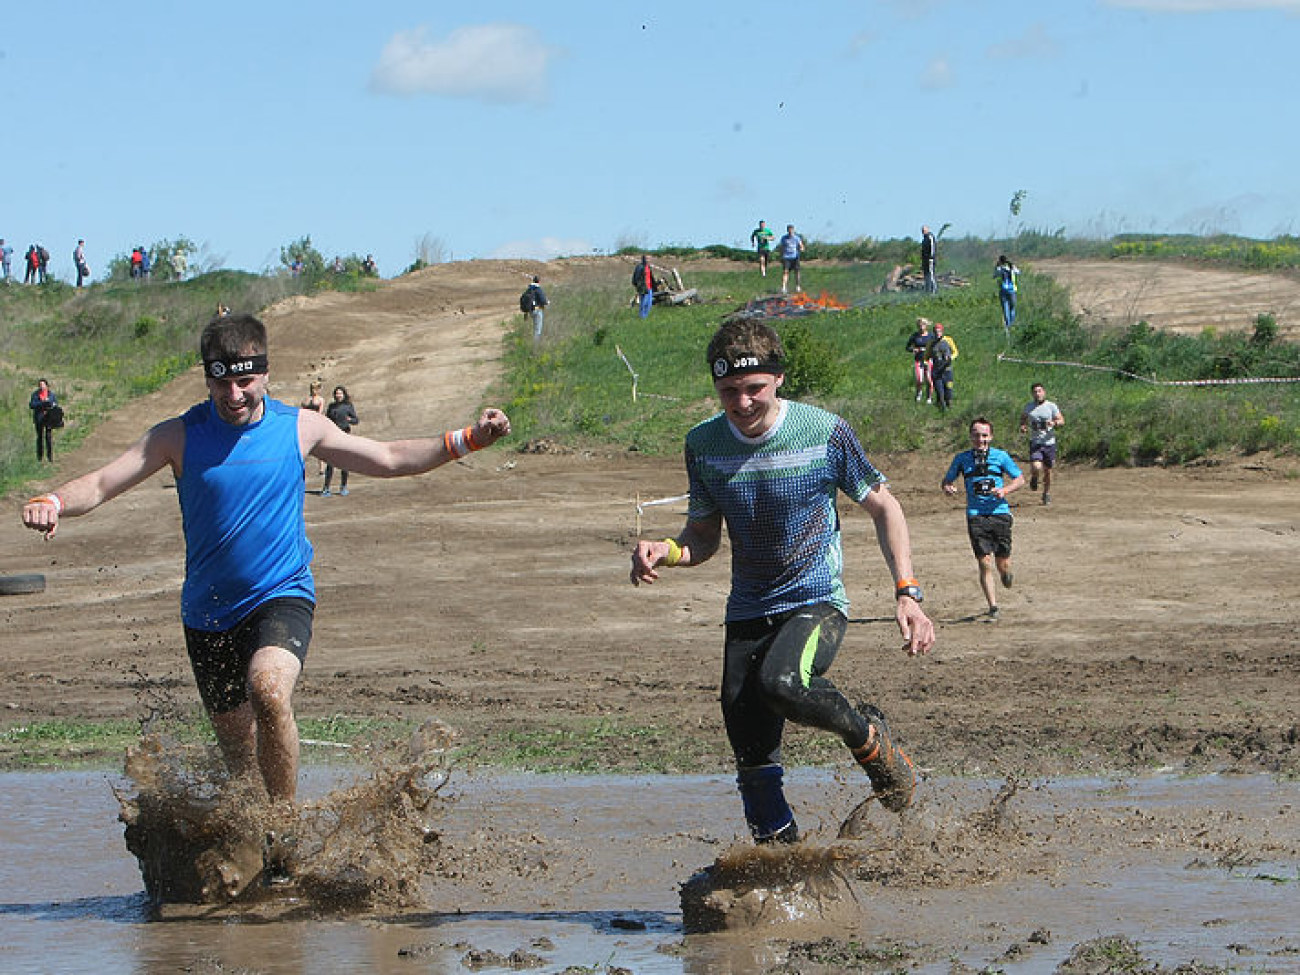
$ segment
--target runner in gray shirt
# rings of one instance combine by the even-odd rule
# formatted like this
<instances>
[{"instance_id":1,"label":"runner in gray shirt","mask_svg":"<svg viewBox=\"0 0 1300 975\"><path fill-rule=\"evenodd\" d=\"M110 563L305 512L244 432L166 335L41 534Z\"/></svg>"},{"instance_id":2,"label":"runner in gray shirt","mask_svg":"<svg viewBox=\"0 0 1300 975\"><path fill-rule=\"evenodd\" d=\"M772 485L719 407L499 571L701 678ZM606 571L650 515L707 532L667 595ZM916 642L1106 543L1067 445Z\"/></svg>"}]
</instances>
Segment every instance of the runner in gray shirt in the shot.
<instances>
[{"instance_id":1,"label":"runner in gray shirt","mask_svg":"<svg viewBox=\"0 0 1300 975\"><path fill-rule=\"evenodd\" d=\"M1021 432L1029 434L1029 455L1032 469L1030 484L1030 491L1036 491L1041 478L1043 487L1042 503L1047 506L1051 501L1050 495L1052 476L1057 454L1055 428L1065 425L1064 417L1058 406L1047 398L1043 384L1035 382L1031 387L1033 400L1024 407L1020 428Z\"/></svg>"}]
</instances>

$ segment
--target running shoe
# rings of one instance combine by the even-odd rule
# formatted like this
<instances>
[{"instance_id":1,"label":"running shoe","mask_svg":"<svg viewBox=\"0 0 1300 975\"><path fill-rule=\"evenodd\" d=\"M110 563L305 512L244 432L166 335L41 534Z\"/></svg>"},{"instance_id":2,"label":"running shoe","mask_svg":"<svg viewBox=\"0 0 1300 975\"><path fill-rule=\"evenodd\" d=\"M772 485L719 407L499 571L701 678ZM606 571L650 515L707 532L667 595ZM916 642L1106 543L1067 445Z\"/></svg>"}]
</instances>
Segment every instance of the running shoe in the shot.
<instances>
[{"instance_id":1,"label":"running shoe","mask_svg":"<svg viewBox=\"0 0 1300 975\"><path fill-rule=\"evenodd\" d=\"M885 808L893 812L901 812L911 804L916 784L916 776L913 763L903 750L892 741L884 715L879 709L869 704L859 703L856 708L871 724L874 734L865 745L853 750L853 756L869 777L876 797Z\"/></svg>"}]
</instances>

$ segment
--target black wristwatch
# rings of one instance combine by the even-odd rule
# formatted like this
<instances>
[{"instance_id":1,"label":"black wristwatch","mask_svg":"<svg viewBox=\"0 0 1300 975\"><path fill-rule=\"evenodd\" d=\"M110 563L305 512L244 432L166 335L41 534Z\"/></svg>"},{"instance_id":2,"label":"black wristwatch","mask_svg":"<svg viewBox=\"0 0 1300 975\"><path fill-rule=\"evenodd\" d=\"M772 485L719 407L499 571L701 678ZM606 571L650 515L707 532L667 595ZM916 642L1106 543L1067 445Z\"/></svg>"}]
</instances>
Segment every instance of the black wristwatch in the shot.
<instances>
[{"instance_id":1,"label":"black wristwatch","mask_svg":"<svg viewBox=\"0 0 1300 975\"><path fill-rule=\"evenodd\" d=\"M922 603L924 598L922 590L919 585L914 583L900 584L896 589L896 597L906 596L911 598L918 603Z\"/></svg>"}]
</instances>

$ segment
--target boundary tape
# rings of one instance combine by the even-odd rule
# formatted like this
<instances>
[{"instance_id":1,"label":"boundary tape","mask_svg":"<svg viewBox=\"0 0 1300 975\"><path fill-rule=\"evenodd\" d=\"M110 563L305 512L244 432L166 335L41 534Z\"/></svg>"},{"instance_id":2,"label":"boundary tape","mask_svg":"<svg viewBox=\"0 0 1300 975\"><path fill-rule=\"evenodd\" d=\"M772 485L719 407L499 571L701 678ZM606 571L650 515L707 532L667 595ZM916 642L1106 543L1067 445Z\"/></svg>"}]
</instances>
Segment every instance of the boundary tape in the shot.
<instances>
[{"instance_id":1,"label":"boundary tape","mask_svg":"<svg viewBox=\"0 0 1300 975\"><path fill-rule=\"evenodd\" d=\"M1281 384L1300 383L1300 377L1261 377L1195 380L1160 380L1115 368L1070 361L1022 359L999 353L996 361L1028 365L1061 366L1118 374L1153 386L1194 387L1261 384Z\"/></svg>"}]
</instances>

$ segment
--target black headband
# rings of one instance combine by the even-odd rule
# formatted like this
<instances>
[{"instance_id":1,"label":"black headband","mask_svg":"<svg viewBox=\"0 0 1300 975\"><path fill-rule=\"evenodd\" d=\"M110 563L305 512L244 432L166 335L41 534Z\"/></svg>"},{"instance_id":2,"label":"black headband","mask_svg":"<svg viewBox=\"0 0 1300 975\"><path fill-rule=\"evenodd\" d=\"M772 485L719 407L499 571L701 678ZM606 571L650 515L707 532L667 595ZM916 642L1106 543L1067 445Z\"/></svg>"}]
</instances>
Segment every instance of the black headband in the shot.
<instances>
[{"instance_id":1,"label":"black headband","mask_svg":"<svg viewBox=\"0 0 1300 975\"><path fill-rule=\"evenodd\" d=\"M781 376L785 371L784 364L779 360L761 360L755 355L743 353L729 359L724 357L720 357L714 360L711 367L713 380L717 380L732 375L755 373L767 373Z\"/></svg>"},{"instance_id":2,"label":"black headband","mask_svg":"<svg viewBox=\"0 0 1300 975\"><path fill-rule=\"evenodd\" d=\"M237 378L248 375L257 374L266 374L268 370L268 359L266 354L253 354L230 359L204 359L204 366L205 376L215 379Z\"/></svg>"}]
</instances>

